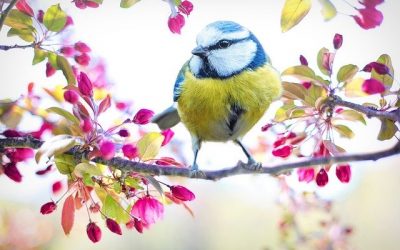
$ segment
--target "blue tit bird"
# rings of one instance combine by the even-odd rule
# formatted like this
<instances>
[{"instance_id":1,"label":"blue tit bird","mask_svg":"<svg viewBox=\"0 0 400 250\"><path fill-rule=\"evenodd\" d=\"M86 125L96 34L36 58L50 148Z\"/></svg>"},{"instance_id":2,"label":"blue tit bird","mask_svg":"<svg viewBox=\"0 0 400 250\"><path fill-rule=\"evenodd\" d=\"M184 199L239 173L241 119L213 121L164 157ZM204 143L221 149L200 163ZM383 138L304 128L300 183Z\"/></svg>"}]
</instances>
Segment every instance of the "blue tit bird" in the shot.
<instances>
[{"instance_id":1,"label":"blue tit bird","mask_svg":"<svg viewBox=\"0 0 400 250\"><path fill-rule=\"evenodd\" d=\"M197 46L192 51L192 56L183 66L178 74L173 91L173 105L153 118L152 122L156 123L162 130L169 128L182 121L190 133L192 140L194 159L191 168L194 172L198 171L197 157L203 141L210 141L223 142L232 141L241 147L248 160L247 166L251 169L258 169L262 165L257 163L243 145L241 141L243 137L259 120L273 101L280 97L282 89L280 75L272 66L269 58L255 35L246 28L232 21L217 21L206 26L197 36Z\"/></svg>"}]
</instances>

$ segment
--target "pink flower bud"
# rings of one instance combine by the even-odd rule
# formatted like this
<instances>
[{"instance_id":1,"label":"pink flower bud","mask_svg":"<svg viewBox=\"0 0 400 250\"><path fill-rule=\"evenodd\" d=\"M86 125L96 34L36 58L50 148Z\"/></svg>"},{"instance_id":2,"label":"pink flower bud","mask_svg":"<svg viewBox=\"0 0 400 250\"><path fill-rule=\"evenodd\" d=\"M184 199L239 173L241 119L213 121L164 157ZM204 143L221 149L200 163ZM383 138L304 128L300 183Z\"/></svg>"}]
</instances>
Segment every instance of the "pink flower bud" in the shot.
<instances>
[{"instance_id":1,"label":"pink flower bud","mask_svg":"<svg viewBox=\"0 0 400 250\"><path fill-rule=\"evenodd\" d=\"M314 168L301 168L297 169L298 178L299 182L300 182L304 181L308 183L312 181L313 180L315 175L315 172Z\"/></svg>"},{"instance_id":2,"label":"pink flower bud","mask_svg":"<svg viewBox=\"0 0 400 250\"><path fill-rule=\"evenodd\" d=\"M343 40L343 36L340 34L336 33L333 40L334 47L336 50L340 48L342 46Z\"/></svg>"},{"instance_id":3,"label":"pink flower bud","mask_svg":"<svg viewBox=\"0 0 400 250\"><path fill-rule=\"evenodd\" d=\"M163 146L169 143L173 137L174 136L174 132L170 129L168 129L161 132L161 133L164 137L164 139L161 145L162 146Z\"/></svg>"},{"instance_id":4,"label":"pink flower bud","mask_svg":"<svg viewBox=\"0 0 400 250\"><path fill-rule=\"evenodd\" d=\"M51 171L52 169L52 165L50 165L45 168L41 170L36 171L36 174L39 175L44 175Z\"/></svg>"},{"instance_id":5,"label":"pink flower bud","mask_svg":"<svg viewBox=\"0 0 400 250\"><path fill-rule=\"evenodd\" d=\"M336 109L335 108L335 113L339 114L343 112L344 110L344 109L340 107Z\"/></svg>"},{"instance_id":6,"label":"pink flower bud","mask_svg":"<svg viewBox=\"0 0 400 250\"><path fill-rule=\"evenodd\" d=\"M123 129L119 130L118 134L122 137L129 137L130 135L129 131L126 129Z\"/></svg>"},{"instance_id":7,"label":"pink flower bud","mask_svg":"<svg viewBox=\"0 0 400 250\"><path fill-rule=\"evenodd\" d=\"M100 205L97 203L93 203L89 208L92 213L96 213L100 211Z\"/></svg>"},{"instance_id":8,"label":"pink flower bud","mask_svg":"<svg viewBox=\"0 0 400 250\"><path fill-rule=\"evenodd\" d=\"M135 115L133 119L133 122L136 124L143 125L149 123L154 114L154 112L148 109L140 109Z\"/></svg>"},{"instance_id":9,"label":"pink flower bud","mask_svg":"<svg viewBox=\"0 0 400 250\"><path fill-rule=\"evenodd\" d=\"M115 146L113 142L105 140L105 141L102 142L100 146L100 151L101 155L104 159L109 160L114 157L115 153Z\"/></svg>"},{"instance_id":10,"label":"pink flower bud","mask_svg":"<svg viewBox=\"0 0 400 250\"><path fill-rule=\"evenodd\" d=\"M43 10L39 10L37 14L37 20L41 23L43 23L44 11Z\"/></svg>"},{"instance_id":11,"label":"pink flower bud","mask_svg":"<svg viewBox=\"0 0 400 250\"><path fill-rule=\"evenodd\" d=\"M138 151L137 147L131 144L127 144L123 145L122 149L124 156L130 159L130 160L138 156Z\"/></svg>"},{"instance_id":12,"label":"pink flower bud","mask_svg":"<svg viewBox=\"0 0 400 250\"><path fill-rule=\"evenodd\" d=\"M47 214L49 214L56 210L57 206L54 202L49 202L41 206L40 212L44 215Z\"/></svg>"},{"instance_id":13,"label":"pink flower bud","mask_svg":"<svg viewBox=\"0 0 400 250\"><path fill-rule=\"evenodd\" d=\"M89 97L93 96L93 86L90 80L87 75L83 72L81 72L78 78L78 87L81 94L85 96L89 96Z\"/></svg>"},{"instance_id":14,"label":"pink flower bud","mask_svg":"<svg viewBox=\"0 0 400 250\"><path fill-rule=\"evenodd\" d=\"M261 127L261 131L264 132L268 131L273 125L272 123L269 123Z\"/></svg>"},{"instance_id":15,"label":"pink flower bud","mask_svg":"<svg viewBox=\"0 0 400 250\"><path fill-rule=\"evenodd\" d=\"M302 55L301 54L299 59L301 64L301 65L308 66L308 62L306 58Z\"/></svg>"},{"instance_id":16,"label":"pink flower bud","mask_svg":"<svg viewBox=\"0 0 400 250\"><path fill-rule=\"evenodd\" d=\"M76 50L82 53L87 53L91 51L90 47L85 43L80 41L78 42L76 42L74 46L75 50Z\"/></svg>"},{"instance_id":17,"label":"pink flower bud","mask_svg":"<svg viewBox=\"0 0 400 250\"><path fill-rule=\"evenodd\" d=\"M112 232L116 234L122 235L122 233L121 229L119 225L115 220L108 218L106 220L106 225L108 229Z\"/></svg>"},{"instance_id":18,"label":"pink flower bud","mask_svg":"<svg viewBox=\"0 0 400 250\"><path fill-rule=\"evenodd\" d=\"M90 222L87 226L87 234L89 239L94 243L100 242L102 234L101 230L94 222Z\"/></svg>"},{"instance_id":19,"label":"pink flower bud","mask_svg":"<svg viewBox=\"0 0 400 250\"><path fill-rule=\"evenodd\" d=\"M52 63L47 62L46 65L46 77L51 77L49 76L55 75L53 74L57 71L56 70L51 64Z\"/></svg>"},{"instance_id":20,"label":"pink flower bud","mask_svg":"<svg viewBox=\"0 0 400 250\"><path fill-rule=\"evenodd\" d=\"M8 153L7 155L11 162L17 163L20 162L24 161L33 157L34 156L34 152L32 149L28 148L16 148L16 149Z\"/></svg>"},{"instance_id":21,"label":"pink flower bud","mask_svg":"<svg viewBox=\"0 0 400 250\"><path fill-rule=\"evenodd\" d=\"M95 8L99 7L99 3L98 3L94 1L86 0L86 6L91 8Z\"/></svg>"},{"instance_id":22,"label":"pink flower bud","mask_svg":"<svg viewBox=\"0 0 400 250\"><path fill-rule=\"evenodd\" d=\"M60 49L60 53L64 54L65 56L70 57L74 55L75 51L73 47L67 46L65 47L63 47Z\"/></svg>"},{"instance_id":23,"label":"pink flower bud","mask_svg":"<svg viewBox=\"0 0 400 250\"><path fill-rule=\"evenodd\" d=\"M305 89L309 89L312 85L313 84L309 81L305 82L300 83L302 84L302 85Z\"/></svg>"},{"instance_id":24,"label":"pink flower bud","mask_svg":"<svg viewBox=\"0 0 400 250\"><path fill-rule=\"evenodd\" d=\"M79 94L74 90L66 90L64 93L64 97L65 101L70 102L68 103L74 104L78 103L79 99Z\"/></svg>"},{"instance_id":25,"label":"pink flower bud","mask_svg":"<svg viewBox=\"0 0 400 250\"><path fill-rule=\"evenodd\" d=\"M86 118L82 120L80 124L80 127L84 133L90 133L93 129L93 124L90 118Z\"/></svg>"},{"instance_id":26,"label":"pink flower bud","mask_svg":"<svg viewBox=\"0 0 400 250\"><path fill-rule=\"evenodd\" d=\"M348 183L350 181L351 177L351 169L349 164L345 164L343 165L338 165L336 168L336 175L339 180L343 183Z\"/></svg>"},{"instance_id":27,"label":"pink flower bud","mask_svg":"<svg viewBox=\"0 0 400 250\"><path fill-rule=\"evenodd\" d=\"M377 94L385 92L385 86L380 81L373 78L371 78L366 80L365 80L363 84L362 85L362 90L366 93L370 95L375 94Z\"/></svg>"},{"instance_id":28,"label":"pink flower bud","mask_svg":"<svg viewBox=\"0 0 400 250\"><path fill-rule=\"evenodd\" d=\"M9 163L4 166L4 174L12 180L19 183L20 182L22 181L22 176L19 171L14 162L10 163Z\"/></svg>"},{"instance_id":29,"label":"pink flower bud","mask_svg":"<svg viewBox=\"0 0 400 250\"><path fill-rule=\"evenodd\" d=\"M19 0L16 5L15 5L18 10L27 15L31 17L34 17L34 13L31 7L29 6L25 0Z\"/></svg>"},{"instance_id":30,"label":"pink flower bud","mask_svg":"<svg viewBox=\"0 0 400 250\"><path fill-rule=\"evenodd\" d=\"M382 23L383 19L383 13L378 10L374 8L368 8L368 7L364 9L357 9L360 15L358 16L353 16L354 19L358 25L364 29L370 29L374 28L378 26Z\"/></svg>"},{"instance_id":31,"label":"pink flower bud","mask_svg":"<svg viewBox=\"0 0 400 250\"><path fill-rule=\"evenodd\" d=\"M54 184L53 182L52 189L53 194L56 194L61 191L61 190L63 186L62 182L60 181L56 181Z\"/></svg>"},{"instance_id":32,"label":"pink flower bud","mask_svg":"<svg viewBox=\"0 0 400 250\"><path fill-rule=\"evenodd\" d=\"M377 73L382 75L387 74L391 73L390 72L389 68L384 64L377 62L372 62L368 64L361 70L367 72L371 72L373 68Z\"/></svg>"},{"instance_id":33,"label":"pink flower bud","mask_svg":"<svg viewBox=\"0 0 400 250\"><path fill-rule=\"evenodd\" d=\"M90 60L90 56L88 54L84 53L80 54L82 55L76 55L74 58L77 63L83 66L85 66L89 65Z\"/></svg>"},{"instance_id":34,"label":"pink flower bud","mask_svg":"<svg viewBox=\"0 0 400 250\"><path fill-rule=\"evenodd\" d=\"M328 182L329 180L327 172L322 168L318 173L316 177L316 182L319 187L321 187L325 186Z\"/></svg>"},{"instance_id":35,"label":"pink flower bud","mask_svg":"<svg viewBox=\"0 0 400 250\"><path fill-rule=\"evenodd\" d=\"M375 8L376 6L377 5L378 5L384 2L384 0L360 0L359 2L368 8Z\"/></svg>"},{"instance_id":36,"label":"pink flower bud","mask_svg":"<svg viewBox=\"0 0 400 250\"><path fill-rule=\"evenodd\" d=\"M189 1L186 0L182 2L181 3L178 7L178 10L184 14L186 15L190 15L191 11L192 13L193 8L193 4Z\"/></svg>"},{"instance_id":37,"label":"pink flower bud","mask_svg":"<svg viewBox=\"0 0 400 250\"><path fill-rule=\"evenodd\" d=\"M140 233L143 233L143 229L144 227L142 221L135 218L134 219L134 225L135 229Z\"/></svg>"},{"instance_id":38,"label":"pink flower bud","mask_svg":"<svg viewBox=\"0 0 400 250\"><path fill-rule=\"evenodd\" d=\"M3 134L4 136L8 138L13 137L19 137L23 135L19 132L15 130L9 129L8 129L4 131Z\"/></svg>"},{"instance_id":39,"label":"pink flower bud","mask_svg":"<svg viewBox=\"0 0 400 250\"><path fill-rule=\"evenodd\" d=\"M178 199L184 201L191 201L195 199L195 196L191 191L184 187L179 185L173 185L175 186L171 186L170 189L173 196Z\"/></svg>"},{"instance_id":40,"label":"pink flower bud","mask_svg":"<svg viewBox=\"0 0 400 250\"><path fill-rule=\"evenodd\" d=\"M171 32L174 33L181 34L181 30L184 25L185 25L185 21L184 16L178 13L174 16L171 15L168 20L168 26Z\"/></svg>"},{"instance_id":41,"label":"pink flower bud","mask_svg":"<svg viewBox=\"0 0 400 250\"><path fill-rule=\"evenodd\" d=\"M292 145L282 145L284 146L280 146L274 149L272 152L273 155L278 157L285 158L289 156L291 154L293 147Z\"/></svg>"},{"instance_id":42,"label":"pink flower bud","mask_svg":"<svg viewBox=\"0 0 400 250\"><path fill-rule=\"evenodd\" d=\"M280 136L273 144L273 146L274 148L278 147L282 145L286 142L286 137L282 136Z\"/></svg>"},{"instance_id":43,"label":"pink flower bud","mask_svg":"<svg viewBox=\"0 0 400 250\"><path fill-rule=\"evenodd\" d=\"M74 0L75 5L77 8L84 9L86 8L86 5L85 0Z\"/></svg>"},{"instance_id":44,"label":"pink flower bud","mask_svg":"<svg viewBox=\"0 0 400 250\"><path fill-rule=\"evenodd\" d=\"M74 22L71 16L67 16L66 24L65 24L64 28L65 28L74 24Z\"/></svg>"}]
</instances>

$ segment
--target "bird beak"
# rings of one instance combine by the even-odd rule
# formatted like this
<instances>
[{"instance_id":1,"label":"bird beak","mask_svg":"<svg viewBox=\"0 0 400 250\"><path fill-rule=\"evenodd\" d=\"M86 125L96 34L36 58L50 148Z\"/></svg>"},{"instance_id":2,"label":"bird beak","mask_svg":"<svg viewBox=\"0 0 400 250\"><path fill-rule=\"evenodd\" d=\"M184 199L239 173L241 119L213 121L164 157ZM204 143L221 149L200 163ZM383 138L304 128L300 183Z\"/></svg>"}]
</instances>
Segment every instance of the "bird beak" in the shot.
<instances>
[{"instance_id":1,"label":"bird beak","mask_svg":"<svg viewBox=\"0 0 400 250\"><path fill-rule=\"evenodd\" d=\"M200 46L197 46L197 47L193 49L191 53L194 55L198 56L203 58L206 57L206 56L208 52L206 49Z\"/></svg>"}]
</instances>

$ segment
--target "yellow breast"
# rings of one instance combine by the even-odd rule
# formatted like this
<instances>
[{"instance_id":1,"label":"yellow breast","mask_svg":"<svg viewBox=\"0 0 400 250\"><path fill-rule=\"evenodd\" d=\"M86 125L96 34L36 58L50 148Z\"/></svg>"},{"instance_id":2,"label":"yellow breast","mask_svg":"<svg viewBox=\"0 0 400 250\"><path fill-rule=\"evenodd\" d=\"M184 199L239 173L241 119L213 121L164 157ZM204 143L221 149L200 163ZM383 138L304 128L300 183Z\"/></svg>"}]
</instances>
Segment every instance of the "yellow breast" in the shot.
<instances>
[{"instance_id":1,"label":"yellow breast","mask_svg":"<svg viewBox=\"0 0 400 250\"><path fill-rule=\"evenodd\" d=\"M178 110L182 121L189 131L201 140L216 141L225 141L239 138L246 134L262 116L272 101L278 98L281 93L281 83L280 76L274 68L268 64L253 71L245 71L227 79L220 79L206 78L198 79L188 70L185 74L185 79L181 88L182 90L178 102ZM232 104L238 105L243 111L237 121L234 129L229 127L229 122Z\"/></svg>"}]
</instances>

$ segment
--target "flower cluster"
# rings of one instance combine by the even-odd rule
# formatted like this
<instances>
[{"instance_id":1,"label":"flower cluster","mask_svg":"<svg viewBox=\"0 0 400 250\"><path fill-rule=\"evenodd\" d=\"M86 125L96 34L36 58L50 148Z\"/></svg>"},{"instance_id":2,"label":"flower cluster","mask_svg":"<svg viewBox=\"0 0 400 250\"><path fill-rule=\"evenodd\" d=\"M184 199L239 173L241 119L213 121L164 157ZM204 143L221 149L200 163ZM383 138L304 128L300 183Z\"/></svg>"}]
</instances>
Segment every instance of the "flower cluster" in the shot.
<instances>
[{"instance_id":1,"label":"flower cluster","mask_svg":"<svg viewBox=\"0 0 400 250\"><path fill-rule=\"evenodd\" d=\"M183 2L177 1L168 0L171 9L171 13L168 20L168 26L171 32L174 33L180 34L182 28L185 24L185 18L183 15L189 16L193 9L193 5L190 1L186 0L182 1Z\"/></svg>"}]
</instances>

